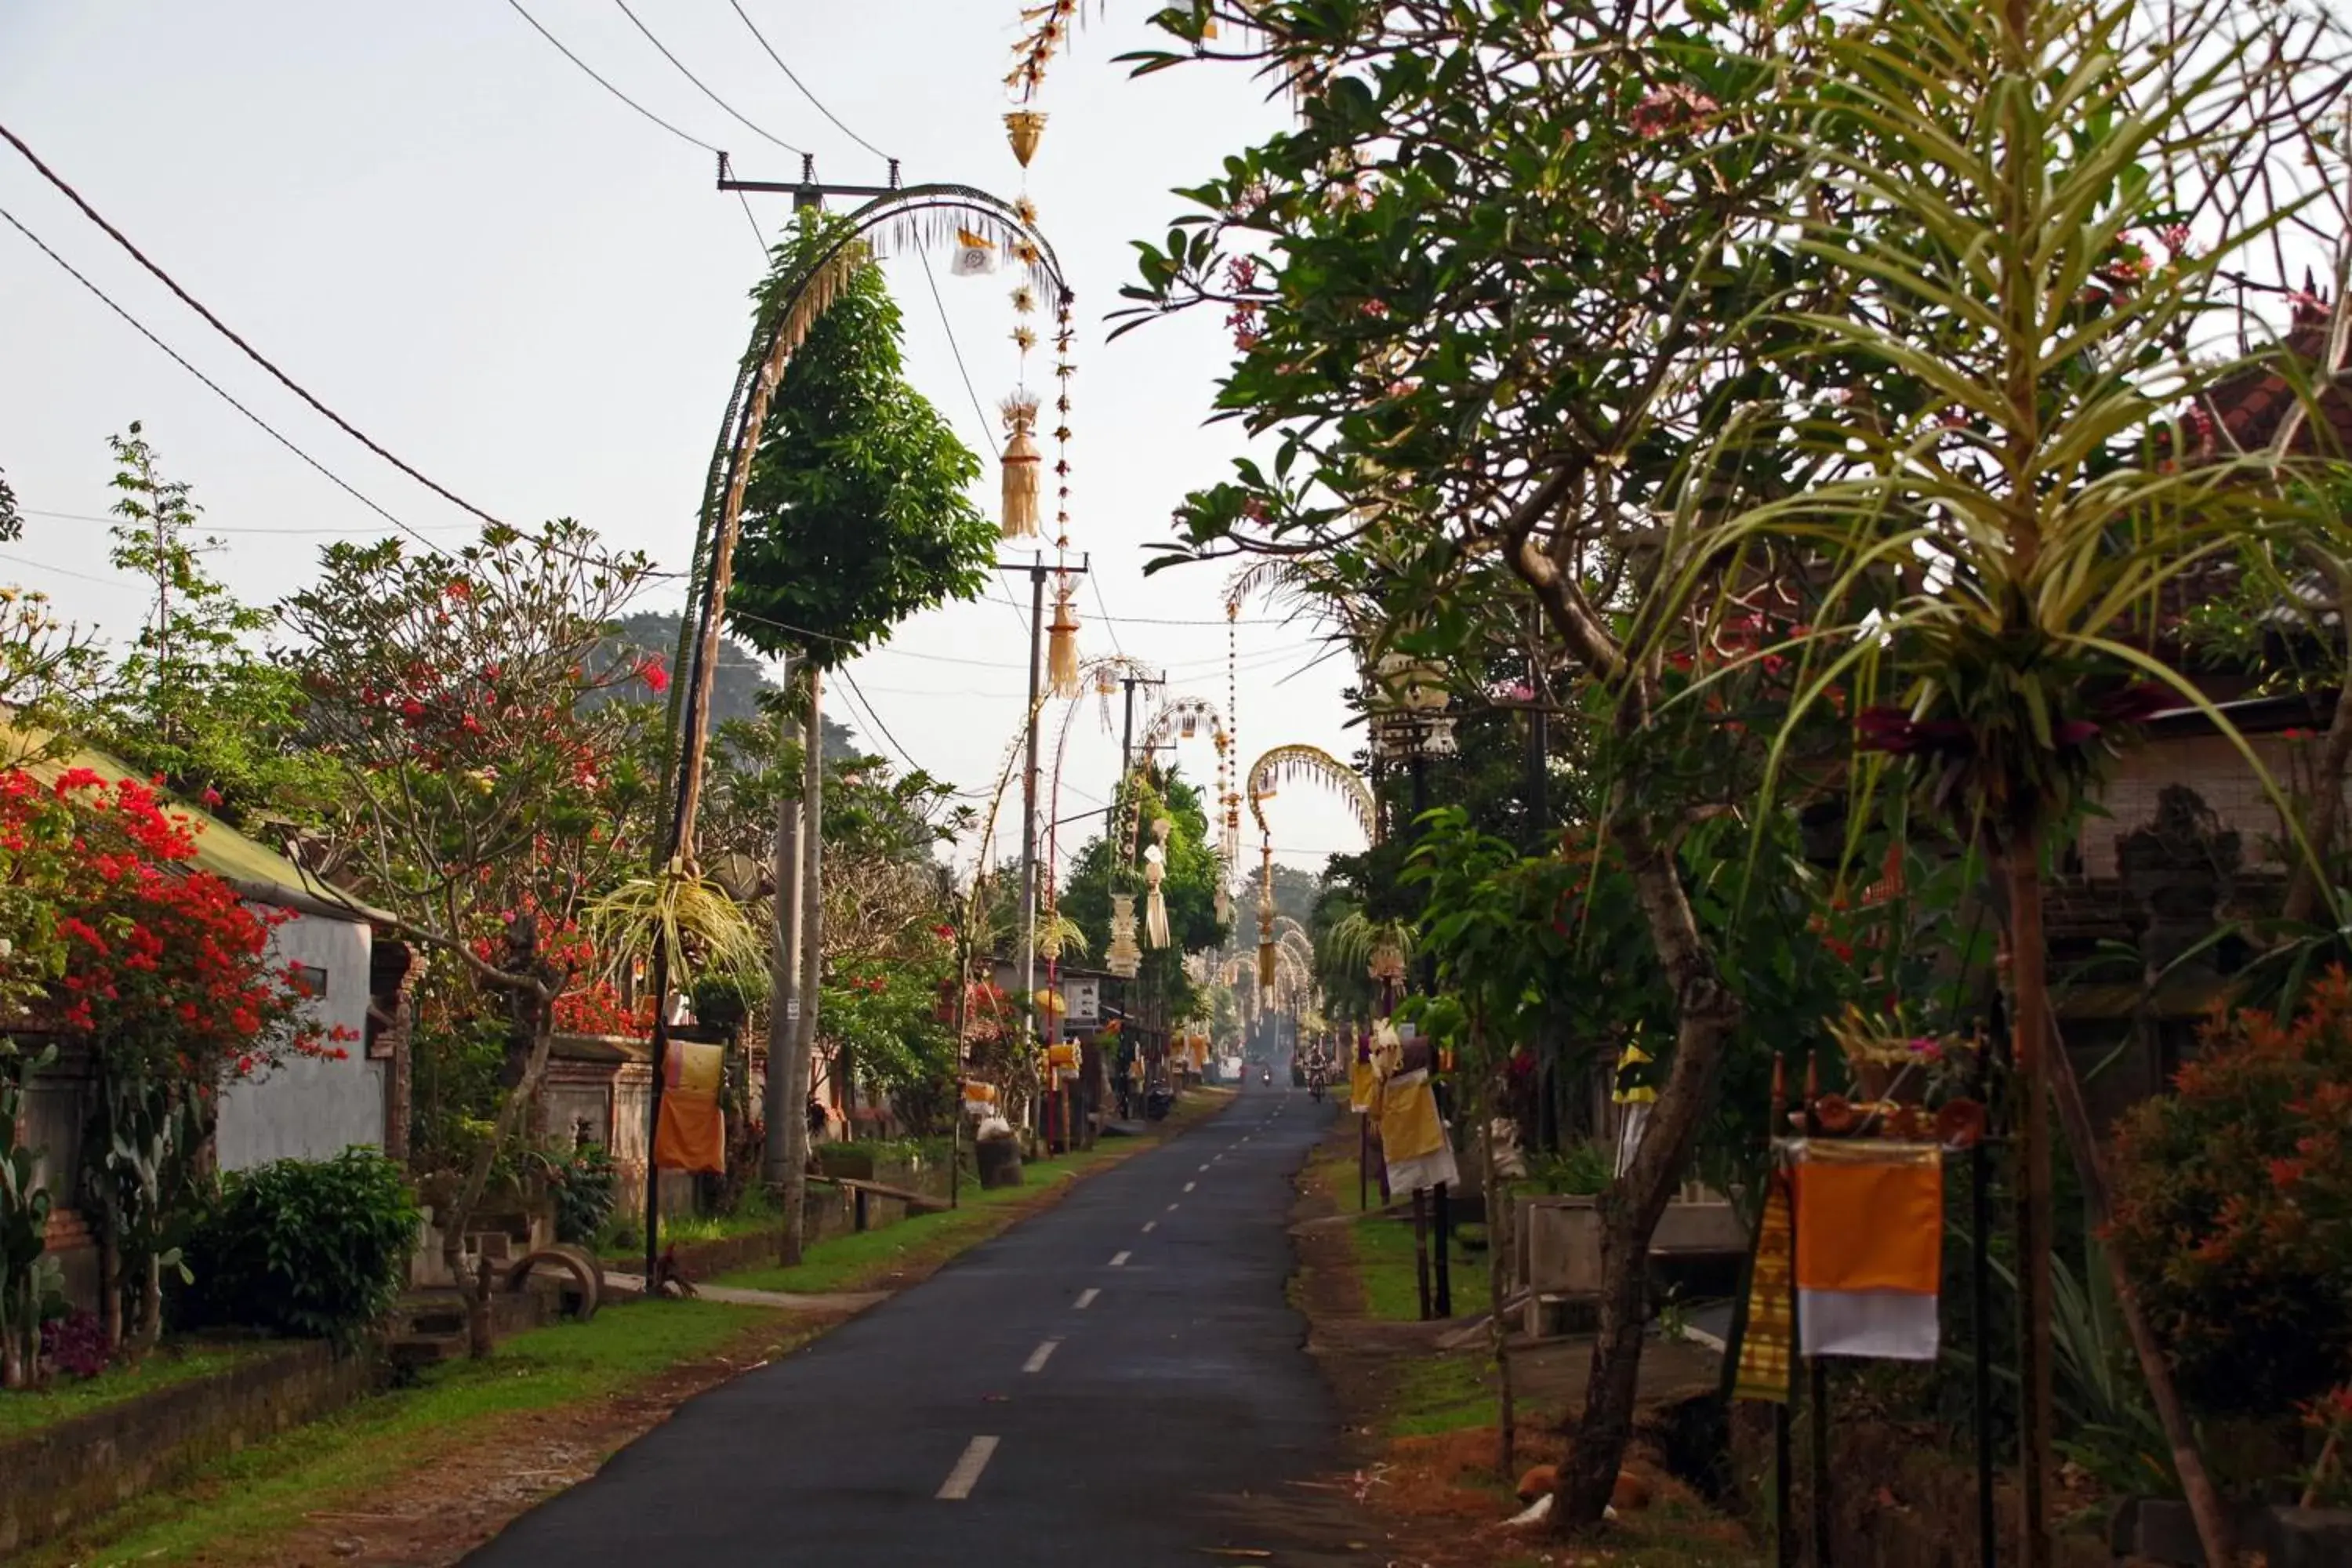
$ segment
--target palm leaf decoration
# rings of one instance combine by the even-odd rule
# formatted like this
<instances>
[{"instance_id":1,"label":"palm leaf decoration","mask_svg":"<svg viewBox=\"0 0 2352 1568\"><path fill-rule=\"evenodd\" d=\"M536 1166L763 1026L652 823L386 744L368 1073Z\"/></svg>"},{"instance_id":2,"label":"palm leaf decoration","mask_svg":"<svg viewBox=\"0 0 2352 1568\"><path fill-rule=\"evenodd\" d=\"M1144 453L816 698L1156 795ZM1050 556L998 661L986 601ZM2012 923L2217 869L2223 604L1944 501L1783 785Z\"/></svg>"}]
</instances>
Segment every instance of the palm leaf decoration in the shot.
<instances>
[{"instance_id":1,"label":"palm leaf decoration","mask_svg":"<svg viewBox=\"0 0 2352 1568\"><path fill-rule=\"evenodd\" d=\"M2052 1296L2047 1109L2051 1048L2041 908L2044 840L2082 802L2138 721L2162 706L2196 707L2253 754L2195 684L2148 651L2186 575L2251 539L2299 524L2276 453L2232 451L2203 438L2216 392L2250 368L2245 355L2214 353L2224 268L2292 215L2292 204L2251 216L2230 205L2288 117L2277 23L2182 27L2136 0L1891 0L1870 26L1841 30L1826 43L1811 122L1827 188L1800 247L1835 283L1786 319L1817 351L1818 386L1845 381L1846 398L1814 419L1813 457L1832 456L1843 477L1753 510L1728 527L1731 547L1804 562L1844 630L1807 638L1807 702L1851 678L1885 699L1855 718L1856 749L1902 759L1927 803L2000 857L2006 886L2021 1118L2018 1142L2024 1396L2021 1427L2029 1561L2047 1561ZM2200 254L2178 226L2200 213L2226 224L2226 245ZM1878 770L1865 756L1852 773L1861 792ZM1693 566L1679 587L1696 601L1704 569ZM1796 731L1793 719L1774 750L1776 769Z\"/></svg>"},{"instance_id":2,"label":"palm leaf decoration","mask_svg":"<svg viewBox=\"0 0 2352 1568\"><path fill-rule=\"evenodd\" d=\"M748 999L765 994L769 971L767 947L741 905L711 880L674 860L659 877L630 879L588 907L584 922L602 946L623 952L648 936L667 949L669 973L682 984L688 976L729 980Z\"/></svg>"}]
</instances>

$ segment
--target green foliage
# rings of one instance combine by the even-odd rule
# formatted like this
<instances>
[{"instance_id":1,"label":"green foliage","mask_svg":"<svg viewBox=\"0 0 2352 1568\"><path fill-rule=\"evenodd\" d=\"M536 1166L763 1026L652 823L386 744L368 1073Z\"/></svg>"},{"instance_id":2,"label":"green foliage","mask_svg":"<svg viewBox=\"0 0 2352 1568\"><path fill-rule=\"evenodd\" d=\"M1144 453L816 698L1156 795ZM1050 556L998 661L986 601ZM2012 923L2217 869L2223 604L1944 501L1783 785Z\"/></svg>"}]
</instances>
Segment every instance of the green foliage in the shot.
<instances>
[{"instance_id":1,"label":"green foliage","mask_svg":"<svg viewBox=\"0 0 2352 1568\"><path fill-rule=\"evenodd\" d=\"M16 497L5 477L5 470L0 470L0 542L14 542L21 539L24 525Z\"/></svg>"},{"instance_id":2,"label":"green foliage","mask_svg":"<svg viewBox=\"0 0 2352 1568\"><path fill-rule=\"evenodd\" d=\"M828 668L883 640L905 617L946 601L977 596L993 568L998 530L965 493L982 470L980 459L957 439L947 421L904 380L901 315L875 266L856 269L787 363L751 464L727 613L735 631L765 653L792 650ZM813 216L777 247L772 271L756 294L765 321L840 232L835 224Z\"/></svg>"},{"instance_id":3,"label":"green foliage","mask_svg":"<svg viewBox=\"0 0 2352 1568\"><path fill-rule=\"evenodd\" d=\"M2203 1052L2177 1074L2173 1093L2136 1106L2118 1129L2111 1238L2129 1267L2152 1324L2176 1366L2183 1394L2208 1411L2275 1415L2352 1380L2352 984L2339 968L2314 984L2304 1011L2289 1023L2245 1011L2209 1033Z\"/></svg>"},{"instance_id":4,"label":"green foliage","mask_svg":"<svg viewBox=\"0 0 2352 1568\"><path fill-rule=\"evenodd\" d=\"M422 1215L399 1165L373 1150L354 1149L325 1161L285 1160L227 1177L216 1204L198 1221L187 1247L198 1312L214 1321L252 1325L299 1336L352 1341L381 1319L400 1293L418 1237Z\"/></svg>"},{"instance_id":5,"label":"green foliage","mask_svg":"<svg viewBox=\"0 0 2352 1568\"><path fill-rule=\"evenodd\" d=\"M60 1264L46 1252L46 1229L54 1202L47 1187L35 1180L35 1163L43 1152L25 1145L18 1136L26 1087L32 1072L54 1061L54 1046L37 1057L0 1041L0 1384L13 1388L29 1377L38 1352L40 1323L61 1297L63 1280Z\"/></svg>"},{"instance_id":6,"label":"green foliage","mask_svg":"<svg viewBox=\"0 0 2352 1568\"><path fill-rule=\"evenodd\" d=\"M617 1173L608 1151L601 1143L582 1142L564 1159L550 1163L549 1184L556 1206L556 1233L560 1242L584 1246L595 1240L617 1204Z\"/></svg>"},{"instance_id":7,"label":"green foliage","mask_svg":"<svg viewBox=\"0 0 2352 1568\"><path fill-rule=\"evenodd\" d=\"M1148 825L1164 816L1173 823L1161 891L1167 906L1171 944L1165 949L1144 948L1142 983L1166 1006L1166 1017L1179 1019L1192 1016L1199 1003L1197 985L1184 972L1182 958L1188 952L1222 947L1230 932L1215 917L1215 894L1221 874L1201 792L1172 771L1154 781L1140 776L1130 782L1140 845L1151 843ZM1098 954L1108 951L1112 890L1134 892L1139 931L1142 921L1144 888L1140 859L1106 836L1097 835L1081 848L1056 906L1084 931L1087 951ZM1296 872L1308 886L1301 907L1310 907L1312 879ZM1284 887L1277 867L1276 893ZM1237 910L1254 907L1236 900Z\"/></svg>"},{"instance_id":8,"label":"green foliage","mask_svg":"<svg viewBox=\"0 0 2352 1568\"><path fill-rule=\"evenodd\" d=\"M1538 1152L1528 1156L1528 1180L1540 1191L1566 1195L1594 1196L1606 1190L1614 1174L1612 1152L1606 1146L1588 1141L1578 1141L1557 1152Z\"/></svg>"},{"instance_id":9,"label":"green foliage","mask_svg":"<svg viewBox=\"0 0 2352 1568\"><path fill-rule=\"evenodd\" d=\"M150 604L140 628L89 717L95 738L144 773L163 774L176 790L238 825L263 819L309 826L320 820L320 803L334 784L331 764L297 742L299 687L290 668L258 652L254 640L272 624L268 612L243 604L206 570L205 556L223 547L220 539L199 536L200 512L187 483L164 477L138 422L110 442L116 467L112 563L146 584Z\"/></svg>"}]
</instances>

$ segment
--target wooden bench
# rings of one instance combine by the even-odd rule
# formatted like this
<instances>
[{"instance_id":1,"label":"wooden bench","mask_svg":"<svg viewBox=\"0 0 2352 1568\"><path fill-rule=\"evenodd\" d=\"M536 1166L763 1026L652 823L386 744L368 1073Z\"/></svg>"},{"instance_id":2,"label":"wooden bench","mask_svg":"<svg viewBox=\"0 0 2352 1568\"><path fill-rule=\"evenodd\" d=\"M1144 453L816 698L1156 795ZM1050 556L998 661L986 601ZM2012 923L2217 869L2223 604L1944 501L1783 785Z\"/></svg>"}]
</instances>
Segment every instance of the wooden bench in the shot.
<instances>
[{"instance_id":1,"label":"wooden bench","mask_svg":"<svg viewBox=\"0 0 2352 1568\"><path fill-rule=\"evenodd\" d=\"M874 1182L855 1178L833 1176L811 1176L810 1181L835 1186L850 1193L853 1196L855 1230L862 1233L869 1228L869 1201L874 1195L896 1200L919 1212L945 1212L952 1206L947 1199Z\"/></svg>"}]
</instances>

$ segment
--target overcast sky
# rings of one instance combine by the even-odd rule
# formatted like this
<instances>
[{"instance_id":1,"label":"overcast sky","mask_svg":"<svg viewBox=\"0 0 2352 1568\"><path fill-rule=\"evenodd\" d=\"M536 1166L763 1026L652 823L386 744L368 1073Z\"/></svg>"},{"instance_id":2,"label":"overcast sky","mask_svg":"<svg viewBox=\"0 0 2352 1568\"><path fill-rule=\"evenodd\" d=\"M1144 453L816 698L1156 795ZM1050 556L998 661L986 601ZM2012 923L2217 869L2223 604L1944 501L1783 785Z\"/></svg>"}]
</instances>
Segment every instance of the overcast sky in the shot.
<instances>
[{"instance_id":1,"label":"overcast sky","mask_svg":"<svg viewBox=\"0 0 2352 1568\"><path fill-rule=\"evenodd\" d=\"M746 299L763 256L743 207L714 188L713 157L638 117L541 38L506 0L429 0L373 8L275 0L0 0L0 119L193 293L343 416L453 491L516 523L568 514L674 568L686 565L703 469L749 325ZM1080 300L1072 531L1097 573L1081 599L1087 657L1119 650L1168 668L1171 691L1224 700L1223 568L1194 566L1145 581L1140 567L1184 490L1219 476L1240 437L1203 419L1229 342L1213 317L1159 324L1107 345L1103 318L1132 274L1130 245L1183 210L1170 188L1199 181L1277 113L1244 73L1206 67L1132 81L1112 58L1145 40L1143 0L1116 0L1057 64L1038 103L1052 118L1026 184ZM386 532L380 520L228 407L11 229L0 224L0 459L29 515L24 540L0 549L0 576L49 591L67 614L119 637L139 618L141 595L106 564L107 436L141 418L171 475L194 482L209 527L227 542L214 566L247 600L268 603L304 583L326 538ZM743 0L769 41L843 122L902 162L907 180L962 182L1011 196L1023 184L1000 124L1020 0ZM992 786L1023 709L1024 633L1004 594L919 617L852 672L888 730L919 764L971 790ZM470 520L352 442L241 358L2 145L0 204L162 338L328 468L406 522L454 545L472 533ZM637 17L723 100L841 182L882 183L883 163L820 117L722 0L632 0ZM911 377L971 445L995 447L950 349L949 325L989 411L1016 379L1007 278L952 279L935 259L946 323L914 258L887 265L907 318ZM610 0L521 0L541 23L613 84L756 177L795 178L798 162L700 94ZM1299 741L1349 753L1339 659L1314 663L1318 628L1252 605L1240 630L1242 752ZM1270 808L1282 858L1308 868L1360 841L1338 804L1295 788ZM1118 746L1087 701L1062 773L1062 816L1099 805L1116 778ZM890 745L837 685L833 710L879 752ZM771 233L788 215L786 197L752 197L752 216ZM1181 759L1205 784L1214 762L1204 738ZM666 583L642 607L676 608L683 590ZM1065 858L1097 824L1064 827Z\"/></svg>"}]
</instances>

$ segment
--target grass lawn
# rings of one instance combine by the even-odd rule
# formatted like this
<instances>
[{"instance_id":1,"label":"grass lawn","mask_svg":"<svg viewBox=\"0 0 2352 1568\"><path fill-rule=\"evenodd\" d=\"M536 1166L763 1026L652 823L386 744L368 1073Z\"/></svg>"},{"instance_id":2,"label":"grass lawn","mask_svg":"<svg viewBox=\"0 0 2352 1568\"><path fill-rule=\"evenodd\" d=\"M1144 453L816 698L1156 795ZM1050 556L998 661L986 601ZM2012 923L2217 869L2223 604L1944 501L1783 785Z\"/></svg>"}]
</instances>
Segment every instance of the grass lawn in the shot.
<instances>
[{"instance_id":1,"label":"grass lawn","mask_svg":"<svg viewBox=\"0 0 2352 1568\"><path fill-rule=\"evenodd\" d=\"M61 1381L43 1390L0 1392L0 1439L19 1436L162 1389L224 1371L243 1360L278 1348L268 1342L224 1343L195 1342L176 1344L167 1342L158 1352L135 1366L117 1366L90 1380Z\"/></svg>"},{"instance_id":2,"label":"grass lawn","mask_svg":"<svg viewBox=\"0 0 2352 1568\"><path fill-rule=\"evenodd\" d=\"M148 1494L102 1521L107 1543L94 1551L86 1541L55 1542L31 1561L40 1568L173 1562L224 1542L263 1541L430 1461L501 1416L590 1400L720 1350L761 1324L782 1324L780 1316L765 1309L686 1301L610 1306L589 1323L555 1325L516 1336L486 1361L448 1363L428 1370L417 1386L379 1395L215 1463L171 1489Z\"/></svg>"},{"instance_id":3,"label":"grass lawn","mask_svg":"<svg viewBox=\"0 0 2352 1568\"><path fill-rule=\"evenodd\" d=\"M826 1238L811 1247L803 1264L791 1268L771 1266L728 1274L716 1282L730 1287L809 1294L856 1291L877 1288L893 1273L938 1263L1007 1228L1023 1215L1024 1208L1087 1170L1110 1163L1143 1145L1137 1140L1103 1140L1092 1150L1024 1165L1023 1186L983 1190L969 1184L961 1191L959 1208L938 1213L917 1214L882 1228Z\"/></svg>"},{"instance_id":4,"label":"grass lawn","mask_svg":"<svg viewBox=\"0 0 2352 1568\"><path fill-rule=\"evenodd\" d=\"M714 1282L724 1286L793 1293L852 1292L881 1288L897 1273L933 1266L1009 1228L1035 1205L1050 1201L1058 1187L1080 1175L1156 1146L1160 1138L1101 1138L1094 1148L1039 1162L1024 1163L1023 1186L985 1190L968 1183L961 1189L959 1207L945 1212L915 1215L879 1229L827 1238L812 1246L803 1263L792 1268L770 1266L730 1273ZM1166 1125L1171 1134L1208 1118L1231 1101L1234 1090L1200 1087L1188 1091Z\"/></svg>"}]
</instances>

